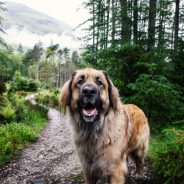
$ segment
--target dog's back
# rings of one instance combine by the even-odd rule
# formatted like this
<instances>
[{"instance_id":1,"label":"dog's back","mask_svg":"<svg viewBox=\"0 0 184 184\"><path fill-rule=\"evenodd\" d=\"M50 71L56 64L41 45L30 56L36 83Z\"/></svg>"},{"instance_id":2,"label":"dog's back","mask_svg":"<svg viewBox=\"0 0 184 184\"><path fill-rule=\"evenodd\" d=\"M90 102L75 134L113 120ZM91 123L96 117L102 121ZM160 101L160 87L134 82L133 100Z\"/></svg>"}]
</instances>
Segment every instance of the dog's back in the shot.
<instances>
[{"instance_id":1,"label":"dog's back","mask_svg":"<svg viewBox=\"0 0 184 184\"><path fill-rule=\"evenodd\" d=\"M148 149L149 137L150 133L149 128L148 121L143 111L135 105L131 104L126 104L128 105L123 105L127 113L128 119L130 122L132 129L128 147L129 149L129 154L136 164L137 172L140 173L143 165L145 155Z\"/></svg>"}]
</instances>

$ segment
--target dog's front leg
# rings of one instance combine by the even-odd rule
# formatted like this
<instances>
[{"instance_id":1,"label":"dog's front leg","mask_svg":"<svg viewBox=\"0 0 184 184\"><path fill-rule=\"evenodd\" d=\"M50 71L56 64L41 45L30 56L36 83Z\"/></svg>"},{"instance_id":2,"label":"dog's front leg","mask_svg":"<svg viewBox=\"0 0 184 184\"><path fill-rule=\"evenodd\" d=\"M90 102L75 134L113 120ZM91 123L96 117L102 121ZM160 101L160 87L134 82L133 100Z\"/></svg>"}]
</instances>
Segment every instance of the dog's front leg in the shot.
<instances>
[{"instance_id":1,"label":"dog's front leg","mask_svg":"<svg viewBox=\"0 0 184 184\"><path fill-rule=\"evenodd\" d=\"M125 178L123 174L121 173L122 174L117 174L111 175L110 180L110 184L124 184L125 182Z\"/></svg>"},{"instance_id":2,"label":"dog's front leg","mask_svg":"<svg viewBox=\"0 0 184 184\"><path fill-rule=\"evenodd\" d=\"M110 176L110 184L124 184L125 182L125 176L127 172L127 163L125 162L122 163L121 161L117 166L117 167L114 168Z\"/></svg>"}]
</instances>

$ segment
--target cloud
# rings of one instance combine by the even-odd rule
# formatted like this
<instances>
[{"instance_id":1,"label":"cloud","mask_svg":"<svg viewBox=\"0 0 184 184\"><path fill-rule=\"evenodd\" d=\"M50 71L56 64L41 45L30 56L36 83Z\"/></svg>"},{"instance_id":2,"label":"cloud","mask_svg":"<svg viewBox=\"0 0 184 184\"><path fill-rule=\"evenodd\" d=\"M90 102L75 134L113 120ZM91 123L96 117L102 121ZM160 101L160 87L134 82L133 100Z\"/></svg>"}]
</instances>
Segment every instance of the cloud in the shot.
<instances>
[{"instance_id":1,"label":"cloud","mask_svg":"<svg viewBox=\"0 0 184 184\"><path fill-rule=\"evenodd\" d=\"M63 49L63 47L67 47L71 49L79 49L81 46L81 42L75 39L71 36L67 35L64 33L62 35L52 34L48 34L42 35L34 34L25 29L19 30L15 27L12 27L6 30L6 32L7 34L3 36L3 37L7 43L11 44L15 44L17 45L21 43L22 46L26 47L31 48L37 43L40 41L42 42L44 47L46 47L50 45L51 43L55 44L58 43Z\"/></svg>"}]
</instances>

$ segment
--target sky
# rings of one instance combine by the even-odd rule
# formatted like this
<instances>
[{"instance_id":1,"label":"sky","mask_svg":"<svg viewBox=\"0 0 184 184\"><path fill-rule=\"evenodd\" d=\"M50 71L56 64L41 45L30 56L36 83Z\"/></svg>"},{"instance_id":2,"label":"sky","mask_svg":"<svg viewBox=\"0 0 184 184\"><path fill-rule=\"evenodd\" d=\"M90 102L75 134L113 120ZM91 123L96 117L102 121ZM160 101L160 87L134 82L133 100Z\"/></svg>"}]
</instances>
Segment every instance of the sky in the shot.
<instances>
[{"instance_id":1,"label":"sky","mask_svg":"<svg viewBox=\"0 0 184 184\"><path fill-rule=\"evenodd\" d=\"M7 1L21 3L34 9L44 13L50 16L58 19L68 24L74 28L75 27L81 23L86 20L86 18L88 15L87 11L83 8L82 4L83 0L9 0ZM3 1L6 2L6 1L7 0Z\"/></svg>"},{"instance_id":2,"label":"sky","mask_svg":"<svg viewBox=\"0 0 184 184\"><path fill-rule=\"evenodd\" d=\"M4 0L5 4L7 2L5 1L20 3L25 5L36 10L54 18L55 18L64 22L73 28L75 28L86 20L88 16L87 12L82 5L83 0ZM77 49L81 47L81 41L77 41L65 35L57 36L59 35L46 35L42 36L34 34L30 34L30 33L24 30L20 31L16 30L12 28L6 31L7 34L3 38L9 43L18 45L20 42L23 46L28 47L33 47L36 42L41 41L42 41L44 46L48 46L52 40L53 44L58 43L58 40L60 40L62 44L63 47L67 47L75 49ZM74 32L74 35L78 36L79 34L82 35L84 34L79 30L79 32Z\"/></svg>"}]
</instances>

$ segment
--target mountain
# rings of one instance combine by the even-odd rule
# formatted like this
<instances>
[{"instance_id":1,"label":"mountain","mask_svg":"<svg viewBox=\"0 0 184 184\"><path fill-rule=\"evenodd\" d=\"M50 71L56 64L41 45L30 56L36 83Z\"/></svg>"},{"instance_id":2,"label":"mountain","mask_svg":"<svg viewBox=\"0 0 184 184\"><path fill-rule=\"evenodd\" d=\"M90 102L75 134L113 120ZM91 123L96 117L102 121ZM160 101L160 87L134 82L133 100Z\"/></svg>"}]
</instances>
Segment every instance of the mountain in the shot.
<instances>
[{"instance_id":1,"label":"mountain","mask_svg":"<svg viewBox=\"0 0 184 184\"><path fill-rule=\"evenodd\" d=\"M5 4L7 8L7 11L3 12L2 17L6 20L3 22L4 26L3 26L5 30L9 29L13 27L20 31L23 30L29 31L30 33L35 34L41 35L52 34L62 35L63 34L72 36L72 29L70 26L63 22L49 16L43 13L37 11L22 4L10 2L6 2Z\"/></svg>"}]
</instances>

